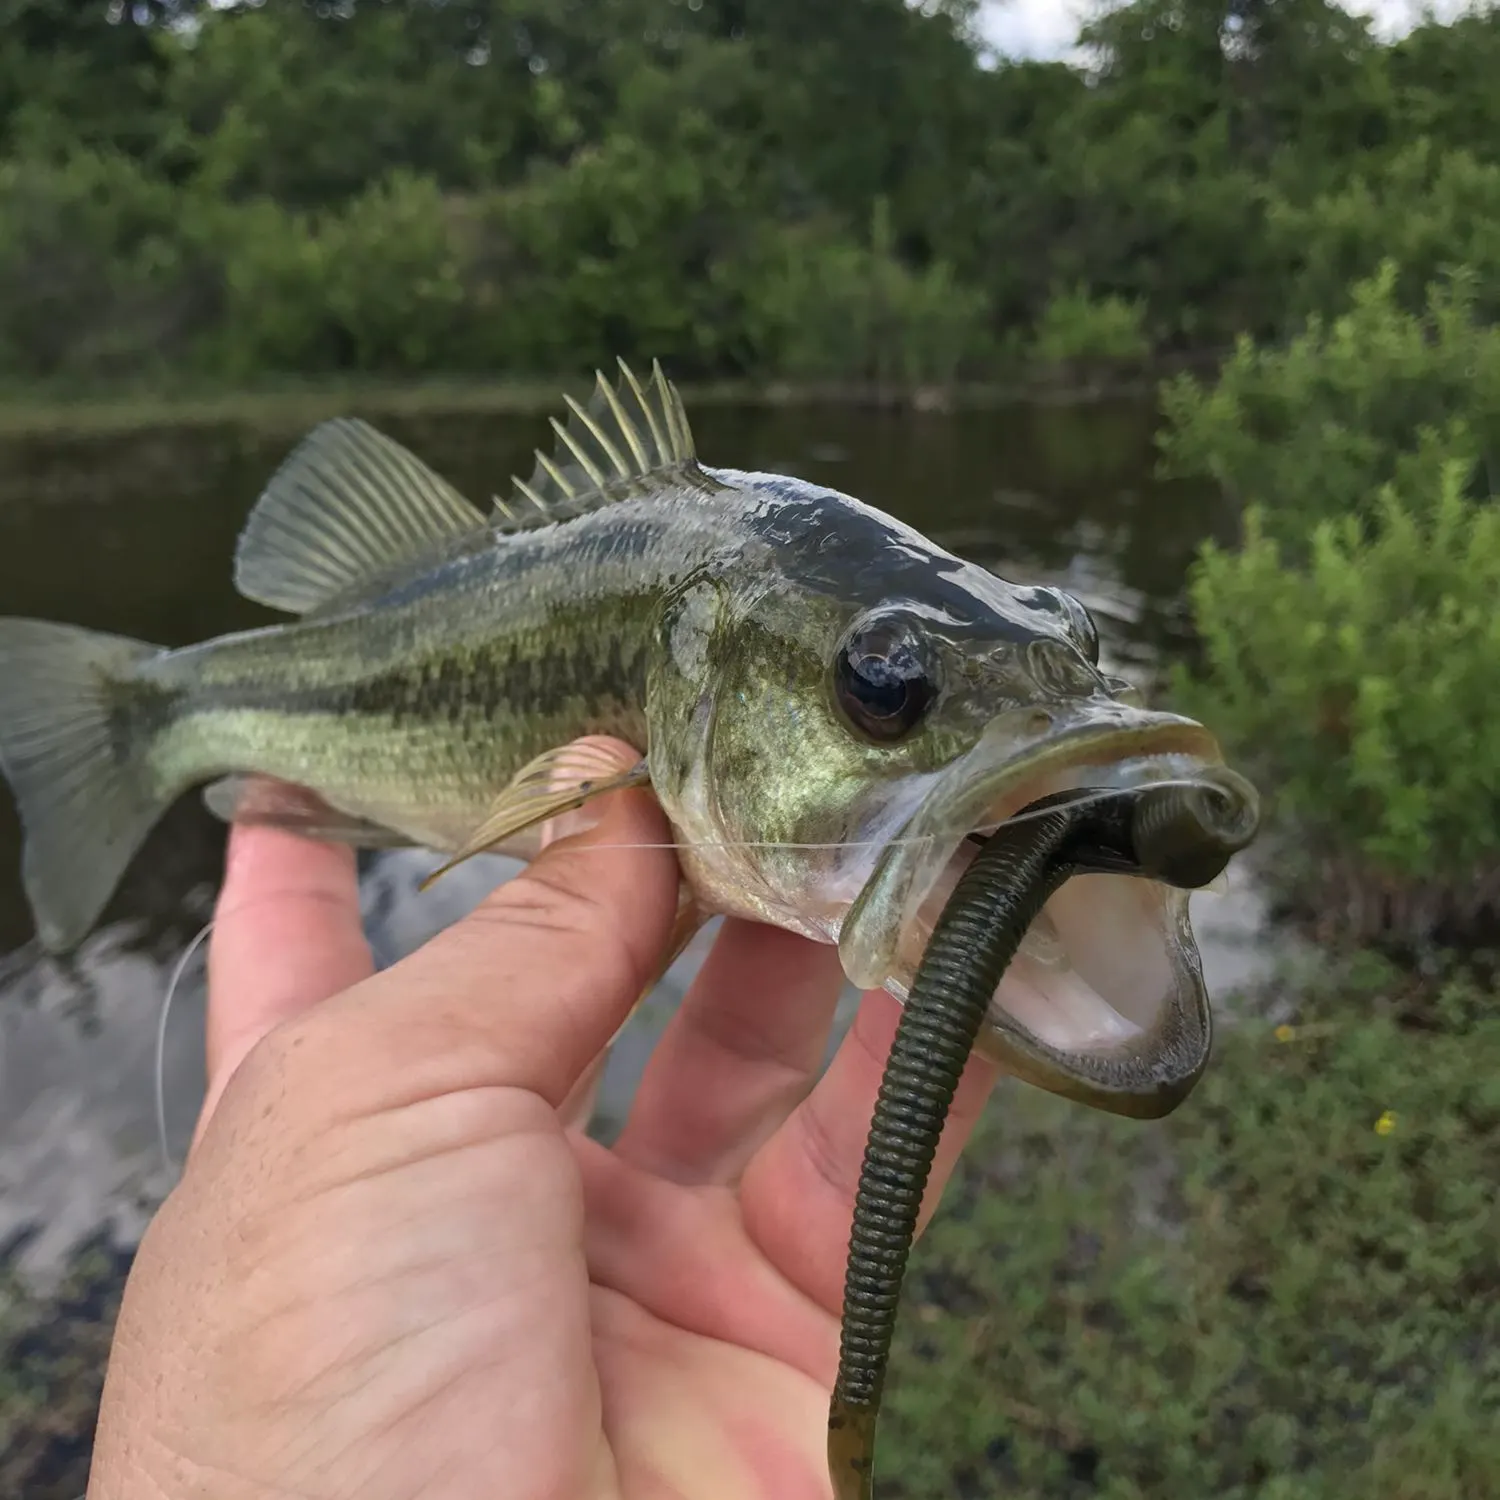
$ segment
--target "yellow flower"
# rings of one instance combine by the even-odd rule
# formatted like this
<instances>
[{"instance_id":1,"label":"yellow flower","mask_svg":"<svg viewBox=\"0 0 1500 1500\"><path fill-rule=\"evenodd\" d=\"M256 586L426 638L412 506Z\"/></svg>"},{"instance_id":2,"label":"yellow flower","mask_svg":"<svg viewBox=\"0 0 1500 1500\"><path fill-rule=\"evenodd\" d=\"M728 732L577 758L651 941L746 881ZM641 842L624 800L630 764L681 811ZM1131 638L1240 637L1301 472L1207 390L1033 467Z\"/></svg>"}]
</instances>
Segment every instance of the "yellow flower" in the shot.
<instances>
[{"instance_id":1,"label":"yellow flower","mask_svg":"<svg viewBox=\"0 0 1500 1500\"><path fill-rule=\"evenodd\" d=\"M1289 1024L1283 1023L1276 1027L1273 1034L1278 1042L1287 1043L1294 1039L1296 1035L1296 1029Z\"/></svg>"},{"instance_id":2,"label":"yellow flower","mask_svg":"<svg viewBox=\"0 0 1500 1500\"><path fill-rule=\"evenodd\" d=\"M1386 1110L1379 1117L1373 1126L1377 1134L1384 1136L1391 1134L1395 1127L1396 1117L1392 1111Z\"/></svg>"}]
</instances>

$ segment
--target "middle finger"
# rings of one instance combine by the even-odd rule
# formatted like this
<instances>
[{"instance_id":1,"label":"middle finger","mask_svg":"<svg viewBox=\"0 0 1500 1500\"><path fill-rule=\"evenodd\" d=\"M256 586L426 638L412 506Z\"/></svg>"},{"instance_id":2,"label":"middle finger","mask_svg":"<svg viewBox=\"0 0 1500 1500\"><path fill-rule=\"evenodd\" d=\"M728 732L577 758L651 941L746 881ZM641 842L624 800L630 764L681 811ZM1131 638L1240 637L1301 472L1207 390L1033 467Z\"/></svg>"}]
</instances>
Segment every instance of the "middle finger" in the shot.
<instances>
[{"instance_id":1,"label":"middle finger","mask_svg":"<svg viewBox=\"0 0 1500 1500\"><path fill-rule=\"evenodd\" d=\"M652 1055L616 1150L633 1164L680 1183L729 1183L803 1098L822 1062L843 978L836 948L774 927L728 918L703 966Z\"/></svg>"}]
</instances>

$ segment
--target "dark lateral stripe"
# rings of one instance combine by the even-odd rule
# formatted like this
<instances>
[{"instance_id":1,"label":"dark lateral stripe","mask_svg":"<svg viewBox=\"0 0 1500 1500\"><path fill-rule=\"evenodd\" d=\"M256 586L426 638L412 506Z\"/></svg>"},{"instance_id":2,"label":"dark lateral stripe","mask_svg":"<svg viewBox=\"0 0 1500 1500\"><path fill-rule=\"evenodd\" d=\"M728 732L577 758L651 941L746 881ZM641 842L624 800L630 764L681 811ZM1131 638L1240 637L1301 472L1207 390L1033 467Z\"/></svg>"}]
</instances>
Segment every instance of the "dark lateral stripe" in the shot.
<instances>
[{"instance_id":1,"label":"dark lateral stripe","mask_svg":"<svg viewBox=\"0 0 1500 1500\"><path fill-rule=\"evenodd\" d=\"M644 703L647 653L638 635L627 643L616 636L583 644L550 644L539 652L526 652L522 644L495 643L469 649L454 646L435 656L411 659L375 673L319 683L277 684L263 681L216 685L193 694L193 711L258 711L292 715L351 715L377 717L396 726L449 723L519 714L556 715L581 700L633 704Z\"/></svg>"}]
</instances>

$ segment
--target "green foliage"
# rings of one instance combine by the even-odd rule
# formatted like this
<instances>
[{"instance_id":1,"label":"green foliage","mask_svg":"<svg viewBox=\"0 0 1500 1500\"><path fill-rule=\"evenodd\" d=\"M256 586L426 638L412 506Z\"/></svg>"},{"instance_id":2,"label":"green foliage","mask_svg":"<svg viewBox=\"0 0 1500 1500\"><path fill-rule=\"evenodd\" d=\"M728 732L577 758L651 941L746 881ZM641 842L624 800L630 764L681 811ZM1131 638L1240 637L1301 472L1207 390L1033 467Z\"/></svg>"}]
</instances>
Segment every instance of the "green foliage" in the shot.
<instances>
[{"instance_id":1,"label":"green foliage","mask_svg":"<svg viewBox=\"0 0 1500 1500\"><path fill-rule=\"evenodd\" d=\"M1037 358L1047 365L1095 360L1124 361L1143 359L1151 350L1143 325L1146 308L1140 300L1130 301L1117 296L1092 297L1083 286L1073 290L1056 292L1043 309L1034 337L1033 348Z\"/></svg>"},{"instance_id":2,"label":"green foliage","mask_svg":"<svg viewBox=\"0 0 1500 1500\"><path fill-rule=\"evenodd\" d=\"M381 372L442 366L456 341L464 301L463 266L445 199L431 182L400 171L368 188L338 211L319 215L290 212L263 198L232 206L198 199L195 227L222 269L222 312L217 341L205 344L202 357L215 368L243 378L265 371L316 372L352 368Z\"/></svg>"},{"instance_id":3,"label":"green foliage","mask_svg":"<svg viewBox=\"0 0 1500 1500\"><path fill-rule=\"evenodd\" d=\"M1500 504L1500 329L1480 316L1477 276L1465 267L1429 285L1418 306L1396 260L1354 286L1350 310L1328 321L1316 314L1288 345L1263 347L1246 337L1211 386L1183 377L1165 389L1164 466L1172 473L1210 477L1246 512L1240 549L1204 548L1191 583L1191 599L1202 651L1193 676L1179 666L1175 687L1182 707L1211 724L1232 756L1251 765L1268 791L1281 843L1263 861L1272 888L1330 939L1384 939L1405 946L1476 941L1500 916L1500 734L1489 705L1500 647ZM1464 157L1460 169L1478 176L1490 170ZM1420 157L1396 160L1395 174L1407 173Z\"/></svg>"},{"instance_id":4,"label":"green foliage","mask_svg":"<svg viewBox=\"0 0 1500 1500\"><path fill-rule=\"evenodd\" d=\"M1388 74L1406 138L1429 137L1443 149L1468 149L1490 162L1500 161L1500 92L1493 85L1500 72L1500 12L1491 0L1481 0L1444 24L1432 15L1389 49Z\"/></svg>"},{"instance_id":5,"label":"green foliage","mask_svg":"<svg viewBox=\"0 0 1500 1500\"><path fill-rule=\"evenodd\" d=\"M1271 209L1271 234L1287 264L1296 268L1292 310L1305 314L1340 309L1350 284L1378 274L1382 260L1395 265L1395 288L1402 306L1419 310L1428 284L1465 266L1472 274L1473 311L1477 317L1494 323L1500 313L1500 163L1483 161L1465 150L1439 150L1430 139L1419 139L1395 156L1301 204L1278 200Z\"/></svg>"},{"instance_id":6,"label":"green foliage","mask_svg":"<svg viewBox=\"0 0 1500 1500\"><path fill-rule=\"evenodd\" d=\"M1413 998L1410 984L1378 971L1304 989L1289 1027L1249 1020L1226 1030L1199 1090L1167 1121L1145 1125L1097 1114L1017 1086L1003 1091L913 1261L898 1328L876 1472L881 1493L900 1500L949 1495L1015 1500L1213 1496L1218 1500L1480 1500L1500 1490L1500 1273L1492 1186L1500 1172L1500 1036L1493 993L1456 979Z\"/></svg>"},{"instance_id":7,"label":"green foliage","mask_svg":"<svg viewBox=\"0 0 1500 1500\"><path fill-rule=\"evenodd\" d=\"M1476 492L1487 472L1500 474L1500 330L1475 319L1475 278L1466 272L1431 287L1422 310L1410 313L1400 303L1398 267L1387 260L1376 275L1354 287L1351 310L1328 321L1317 315L1286 347L1262 346L1245 337L1212 386L1183 375L1164 389L1163 467L1174 475L1211 477L1237 504L1264 503L1264 529L1295 551L1317 521L1353 512L1369 515L1383 484L1396 478L1403 461L1436 445L1453 458L1469 455Z\"/></svg>"},{"instance_id":8,"label":"green foliage","mask_svg":"<svg viewBox=\"0 0 1500 1500\"><path fill-rule=\"evenodd\" d=\"M0 161L0 369L50 377L123 373L150 362L151 351L171 342L193 310L193 289L185 246L179 234L173 192L124 155L80 150L59 164L36 160Z\"/></svg>"},{"instance_id":9,"label":"green foliage","mask_svg":"<svg viewBox=\"0 0 1500 1500\"><path fill-rule=\"evenodd\" d=\"M1472 454L1455 457L1450 446L1433 442L1378 494L1372 534L1353 516L1321 522L1312 533L1311 558L1294 567L1264 530L1264 510L1250 509L1243 548L1233 553L1206 546L1193 581L1192 596L1209 674L1210 722L1243 753L1275 767L1276 799L1301 827L1347 842L1376 867L1416 880L1461 880L1479 870L1500 866L1500 722L1492 712L1491 690L1500 649L1500 506L1466 497Z\"/></svg>"},{"instance_id":10,"label":"green foliage","mask_svg":"<svg viewBox=\"0 0 1500 1500\"><path fill-rule=\"evenodd\" d=\"M1264 171L1291 147L1301 159L1324 165L1365 147L1382 135L1388 107L1380 51L1372 36L1368 19L1327 0L1280 0L1259 4L1226 4L1221 0L1135 0L1107 6L1083 28L1082 40L1096 52L1099 73L1111 86L1111 107L1119 119L1137 111L1165 121L1184 137L1220 120L1235 157Z\"/></svg>"},{"instance_id":11,"label":"green foliage","mask_svg":"<svg viewBox=\"0 0 1500 1500\"><path fill-rule=\"evenodd\" d=\"M1474 315L1496 316L1500 13L1486 8L1387 44L1331 0L1127 0L1094 13L1081 33L1086 64L981 59L972 0L755 0L399 0L322 6L291 0L219 6L176 0L124 6L0 0L0 165L29 179L15 218L0 220L11 279L0 377L65 381L192 372L241 380L263 373L581 373L615 353L666 357L679 373L926 381L1006 374L1020 348L1063 365L1228 347L1238 334L1276 340L1307 313L1331 319L1347 309L1349 283L1394 258L1400 305L1416 313L1428 282L1461 264L1474 272ZM116 228L145 194L166 207L159 241L144 266ZM91 210L50 231L38 197L73 203L89 170ZM29 302L65 313L53 335L14 309Z\"/></svg>"},{"instance_id":12,"label":"green foliage","mask_svg":"<svg viewBox=\"0 0 1500 1500\"><path fill-rule=\"evenodd\" d=\"M346 53L353 28L320 17L312 6L273 4L258 9L238 8L206 23L192 44L173 48L162 92L165 127L155 149L158 162L226 197L264 196L299 209L338 204L399 165L446 183L465 183L507 149L519 126L517 102L507 89L485 103L475 97L477 80L457 51L418 26L405 6L376 5L359 18L357 68Z\"/></svg>"},{"instance_id":13,"label":"green foliage","mask_svg":"<svg viewBox=\"0 0 1500 1500\"><path fill-rule=\"evenodd\" d=\"M487 195L478 209L476 252L486 327L469 355L492 368L526 371L603 367L618 355L644 361L659 357L684 374L735 368L748 357L743 261L764 217L765 189L752 151L754 136L726 126L729 120L755 121L765 113L764 82L751 70L747 50L730 42L695 45L675 69L643 68L624 89L617 120L596 143L579 145L564 161L540 165L520 185Z\"/></svg>"},{"instance_id":14,"label":"green foliage","mask_svg":"<svg viewBox=\"0 0 1500 1500\"><path fill-rule=\"evenodd\" d=\"M0 0L0 156L63 155L75 149L122 150L135 157L149 152L164 122L158 111L166 54L158 45L162 24L174 11L194 8L188 0L140 0L131 13L145 24L118 24L125 16L108 4L80 3L76 0Z\"/></svg>"},{"instance_id":15,"label":"green foliage","mask_svg":"<svg viewBox=\"0 0 1500 1500\"><path fill-rule=\"evenodd\" d=\"M972 370L987 352L987 310L983 296L957 283L947 265L935 261L918 272L902 264L892 249L884 202L877 206L870 245L856 244L829 225L790 226L767 237L754 270L750 303L755 349L764 364L792 378L827 379L843 377L910 384L949 381Z\"/></svg>"}]
</instances>

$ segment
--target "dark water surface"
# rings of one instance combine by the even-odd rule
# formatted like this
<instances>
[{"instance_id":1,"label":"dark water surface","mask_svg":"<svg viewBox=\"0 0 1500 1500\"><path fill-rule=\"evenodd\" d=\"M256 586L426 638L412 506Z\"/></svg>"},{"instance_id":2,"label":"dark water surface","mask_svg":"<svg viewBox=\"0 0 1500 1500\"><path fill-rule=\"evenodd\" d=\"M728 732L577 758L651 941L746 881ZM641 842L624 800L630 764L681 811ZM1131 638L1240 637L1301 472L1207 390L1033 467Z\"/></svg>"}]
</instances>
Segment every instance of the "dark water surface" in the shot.
<instances>
[{"instance_id":1,"label":"dark water surface","mask_svg":"<svg viewBox=\"0 0 1500 1500\"><path fill-rule=\"evenodd\" d=\"M1181 636L1183 575L1201 538L1224 530L1222 513L1202 488L1154 479L1151 405L1128 402L938 413L707 407L692 414L699 451L706 463L787 472L838 488L896 514L954 550L1017 580L1062 583L1098 609L1106 653L1131 676ZM8 795L0 793L0 1245L27 1226L41 1230L27 1256L42 1266L107 1215L127 1238L171 1175L157 1170L151 1081L157 1012L172 966L210 908L223 832L191 796L174 809L133 867L102 928L68 964L40 957L19 885L19 833ZM102 437L5 439L0 446L0 613L59 619L173 646L279 618L235 596L230 581L234 538L260 489L301 433L206 429ZM379 421L480 504L506 490L512 472L529 473L531 448L547 439L544 418L423 416ZM497 861L418 898L411 887L431 860L407 853L371 861L364 881L369 927L383 957L407 950L507 873ZM201 982L194 981L166 1033L170 1135L181 1146L200 1087ZM1215 927L1245 928L1250 918L1231 902L1223 916L1197 917L1209 972L1238 978L1244 962L1215 949ZM649 1038L610 1066L616 1092L627 1089Z\"/></svg>"}]
</instances>

